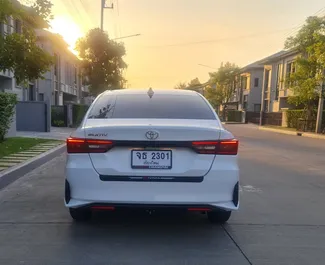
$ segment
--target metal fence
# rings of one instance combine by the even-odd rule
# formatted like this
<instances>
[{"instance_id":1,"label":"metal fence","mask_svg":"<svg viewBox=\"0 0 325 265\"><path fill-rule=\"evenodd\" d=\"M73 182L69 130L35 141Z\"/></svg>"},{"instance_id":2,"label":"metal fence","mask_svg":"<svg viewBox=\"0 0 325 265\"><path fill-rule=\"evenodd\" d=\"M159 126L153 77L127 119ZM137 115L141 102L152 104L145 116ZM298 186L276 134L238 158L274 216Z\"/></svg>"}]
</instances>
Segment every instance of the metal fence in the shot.
<instances>
[{"instance_id":1,"label":"metal fence","mask_svg":"<svg viewBox=\"0 0 325 265\"><path fill-rule=\"evenodd\" d=\"M263 113L263 125L267 125L282 126L282 112L274 112L270 113Z\"/></svg>"},{"instance_id":2,"label":"metal fence","mask_svg":"<svg viewBox=\"0 0 325 265\"><path fill-rule=\"evenodd\" d=\"M68 126L68 122L67 107L66 105L61 105L63 106L51 106L51 126L58 127L66 127Z\"/></svg>"},{"instance_id":3,"label":"metal fence","mask_svg":"<svg viewBox=\"0 0 325 265\"><path fill-rule=\"evenodd\" d=\"M247 123L251 123L258 124L260 123L260 112L246 112L246 118L245 122Z\"/></svg>"}]
</instances>

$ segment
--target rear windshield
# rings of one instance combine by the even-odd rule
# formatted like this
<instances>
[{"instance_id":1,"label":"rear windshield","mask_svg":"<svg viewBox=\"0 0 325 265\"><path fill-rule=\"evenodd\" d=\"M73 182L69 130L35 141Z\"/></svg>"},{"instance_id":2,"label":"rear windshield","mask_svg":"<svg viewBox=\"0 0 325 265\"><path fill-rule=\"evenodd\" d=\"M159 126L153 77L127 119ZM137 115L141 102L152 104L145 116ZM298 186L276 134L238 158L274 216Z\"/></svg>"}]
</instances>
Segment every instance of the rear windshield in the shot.
<instances>
[{"instance_id":1,"label":"rear windshield","mask_svg":"<svg viewBox=\"0 0 325 265\"><path fill-rule=\"evenodd\" d=\"M130 119L189 119L203 119L214 120L216 119L213 112L204 100L199 95L176 95L156 94L151 98L146 94L125 94L116 96L106 95L101 96L96 102L90 112L88 118L114 118L121 119L125 118Z\"/></svg>"}]
</instances>

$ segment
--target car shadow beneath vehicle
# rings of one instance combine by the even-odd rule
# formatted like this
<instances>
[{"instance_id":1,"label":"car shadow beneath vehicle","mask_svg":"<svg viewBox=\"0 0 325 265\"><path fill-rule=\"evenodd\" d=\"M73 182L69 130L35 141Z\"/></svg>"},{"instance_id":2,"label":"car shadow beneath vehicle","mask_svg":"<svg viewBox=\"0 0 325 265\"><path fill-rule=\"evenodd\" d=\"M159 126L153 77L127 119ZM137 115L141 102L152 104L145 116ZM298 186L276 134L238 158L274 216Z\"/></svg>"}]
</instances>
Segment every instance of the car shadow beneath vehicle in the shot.
<instances>
[{"instance_id":1,"label":"car shadow beneath vehicle","mask_svg":"<svg viewBox=\"0 0 325 265\"><path fill-rule=\"evenodd\" d=\"M137 233L138 232L151 230L155 233L166 233L162 232L167 230L172 234L176 231L179 233L187 233L190 228L191 232L208 230L223 230L220 225L212 224L208 221L206 214L200 213L193 213L157 211L147 211L135 210L133 211L120 211L108 212L100 211L94 212L91 220L87 222L81 222L83 223L75 222L73 224L72 229L78 232L79 228L84 229L95 230L99 227L102 232L103 230L110 231L114 230L115 234L119 230L124 233L126 228L131 232Z\"/></svg>"}]
</instances>

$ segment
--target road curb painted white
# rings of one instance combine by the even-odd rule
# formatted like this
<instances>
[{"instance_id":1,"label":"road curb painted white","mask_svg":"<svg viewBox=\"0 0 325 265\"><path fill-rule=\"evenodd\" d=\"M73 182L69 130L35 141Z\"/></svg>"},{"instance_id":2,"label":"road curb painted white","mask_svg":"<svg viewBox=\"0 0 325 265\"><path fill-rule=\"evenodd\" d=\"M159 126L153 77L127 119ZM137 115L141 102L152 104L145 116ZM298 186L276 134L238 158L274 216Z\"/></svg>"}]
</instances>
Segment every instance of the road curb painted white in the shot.
<instances>
[{"instance_id":1,"label":"road curb painted white","mask_svg":"<svg viewBox=\"0 0 325 265\"><path fill-rule=\"evenodd\" d=\"M2 171L0 174L0 190L7 186L21 177L38 167L54 158L65 151L65 144L62 144L41 154L23 162L15 166L11 167L6 170Z\"/></svg>"},{"instance_id":2,"label":"road curb painted white","mask_svg":"<svg viewBox=\"0 0 325 265\"><path fill-rule=\"evenodd\" d=\"M316 139L325 140L325 135L319 135L310 133L300 132L284 130L271 128L259 126L259 130L275 132L275 133L279 133L284 134L297 136L304 137L312 138Z\"/></svg>"}]
</instances>

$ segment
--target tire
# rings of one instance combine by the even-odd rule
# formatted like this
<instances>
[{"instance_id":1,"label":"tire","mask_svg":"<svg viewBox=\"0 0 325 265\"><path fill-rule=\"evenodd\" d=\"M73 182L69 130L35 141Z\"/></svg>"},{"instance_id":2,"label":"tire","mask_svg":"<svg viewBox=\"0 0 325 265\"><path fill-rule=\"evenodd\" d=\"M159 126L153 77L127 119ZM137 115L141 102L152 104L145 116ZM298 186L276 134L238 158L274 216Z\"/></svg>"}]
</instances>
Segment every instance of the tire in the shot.
<instances>
[{"instance_id":1,"label":"tire","mask_svg":"<svg viewBox=\"0 0 325 265\"><path fill-rule=\"evenodd\" d=\"M79 222L85 222L90 220L92 216L92 214L91 210L86 209L70 208L69 209L70 215L74 221Z\"/></svg>"},{"instance_id":2,"label":"tire","mask_svg":"<svg viewBox=\"0 0 325 265\"><path fill-rule=\"evenodd\" d=\"M231 211L220 210L216 210L214 211L208 212L207 215L210 222L216 224L222 224L226 223L229 219L231 215Z\"/></svg>"}]
</instances>

